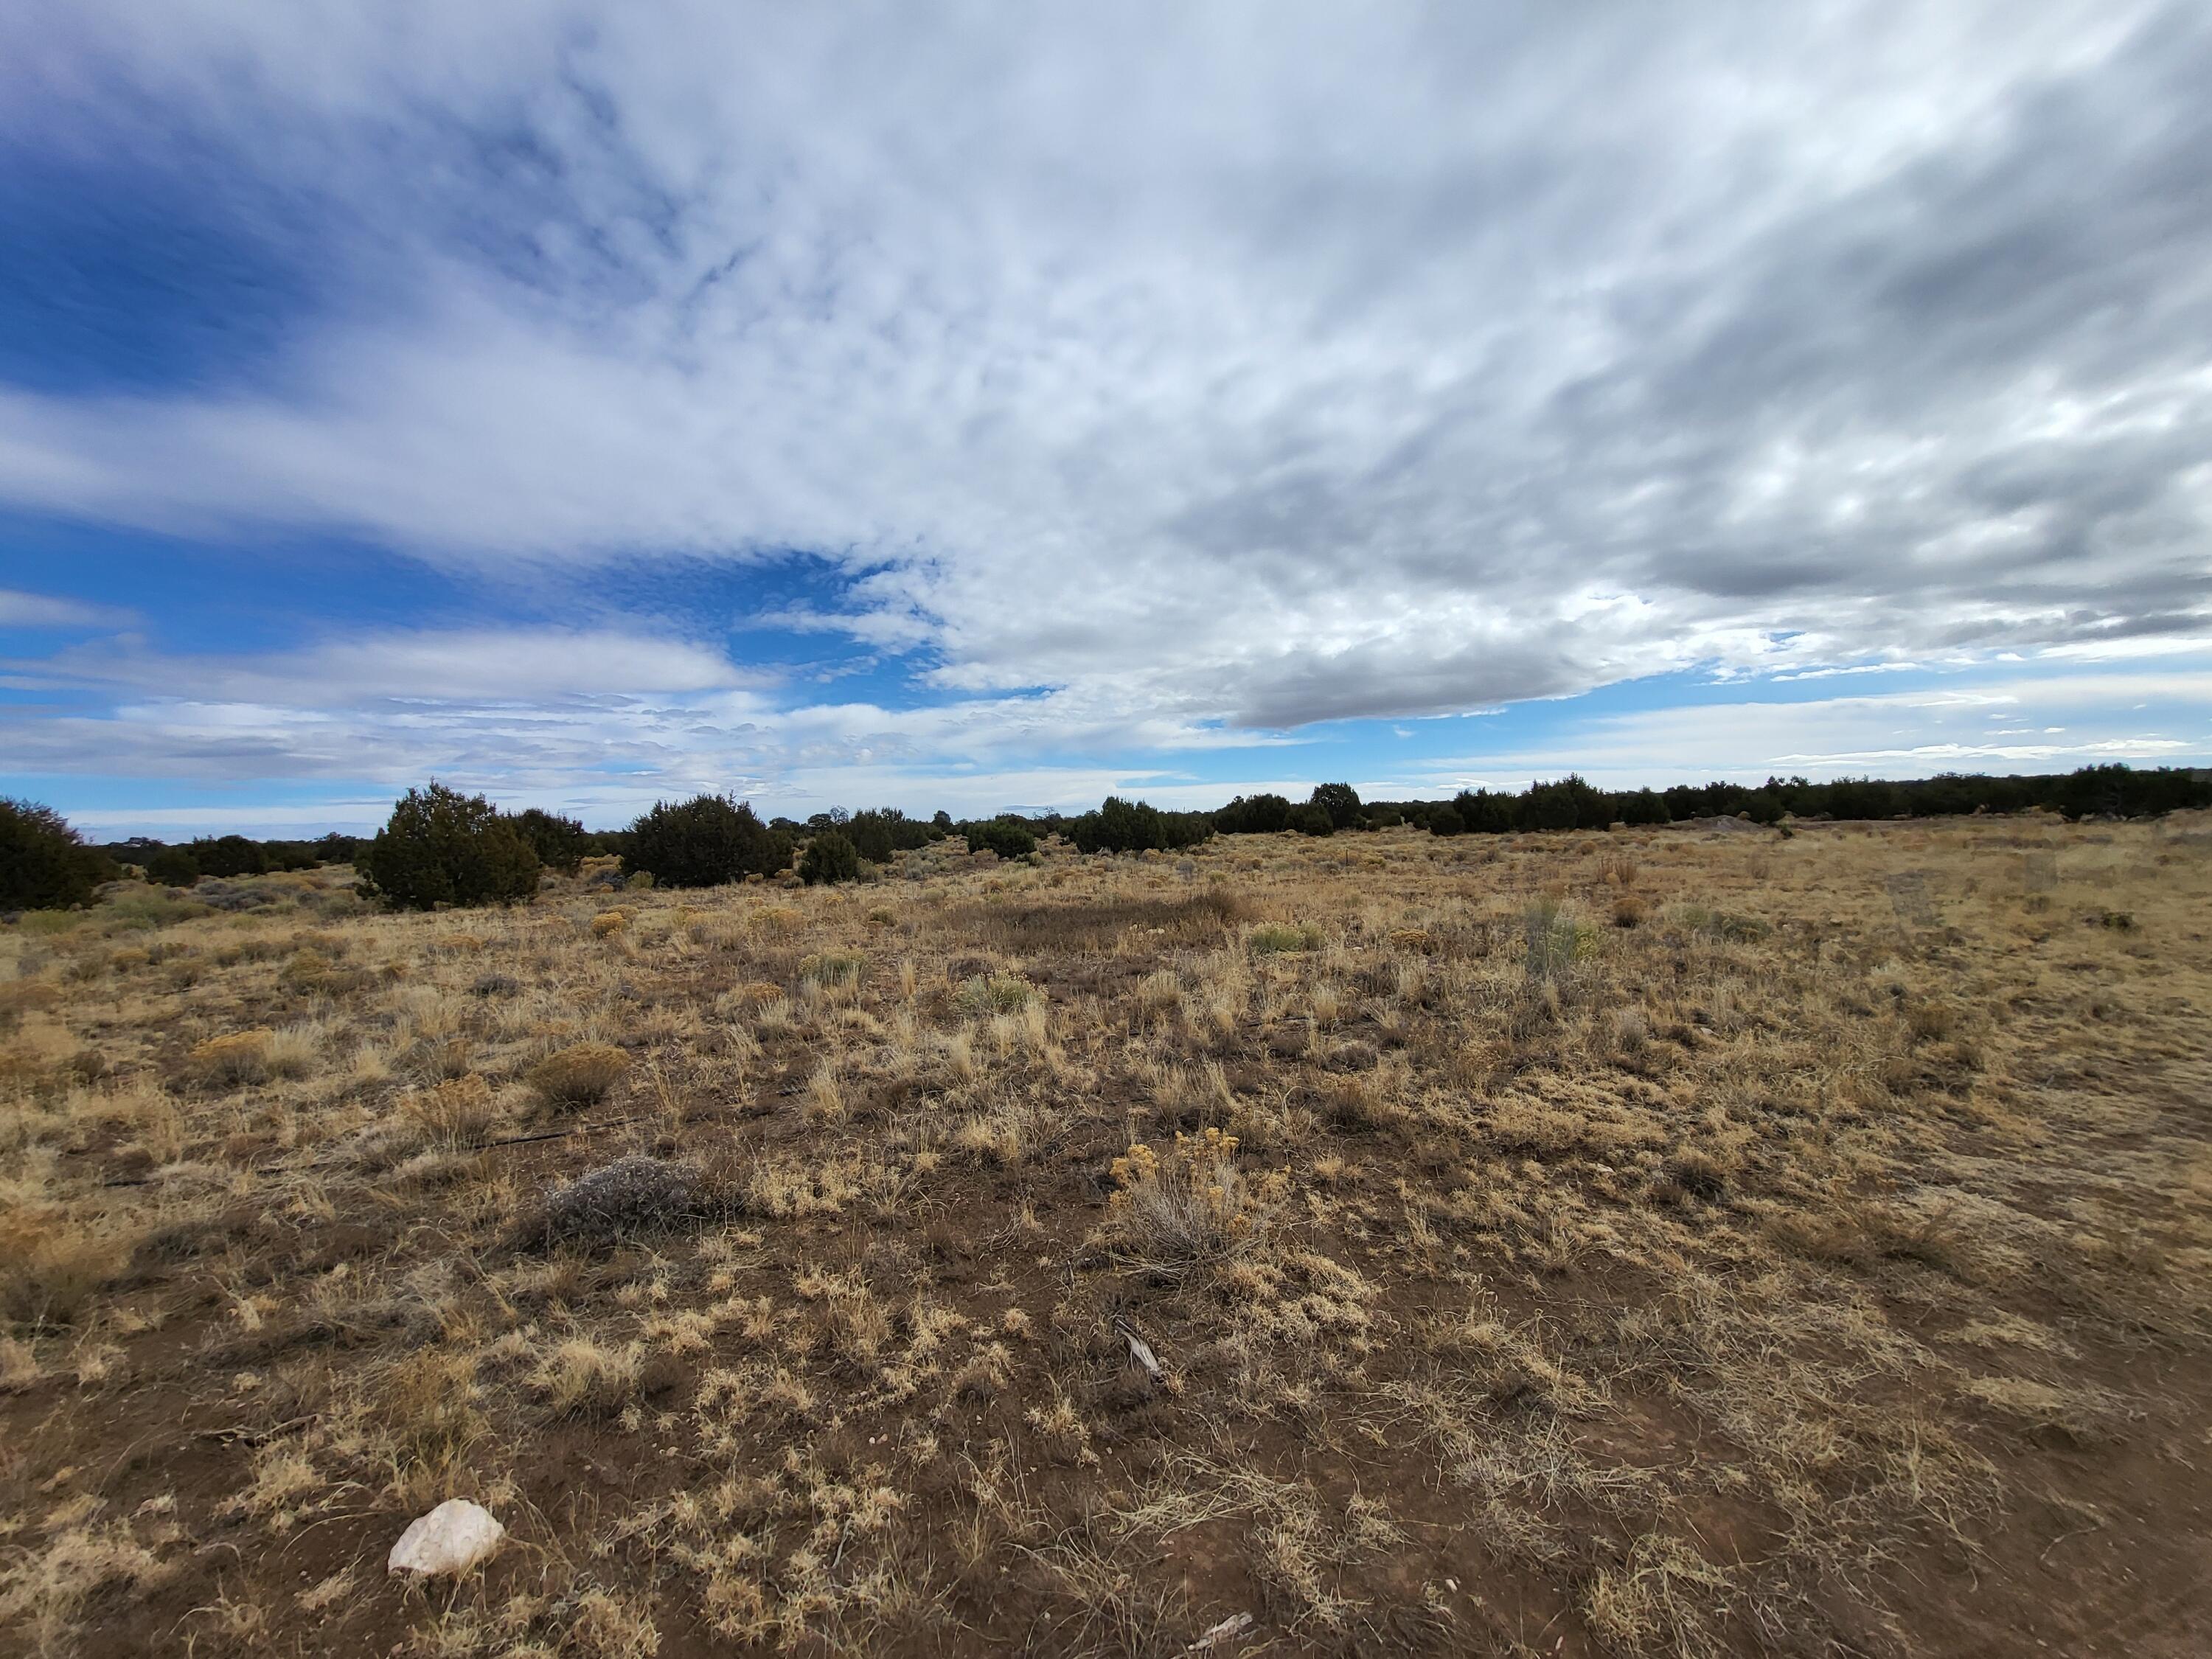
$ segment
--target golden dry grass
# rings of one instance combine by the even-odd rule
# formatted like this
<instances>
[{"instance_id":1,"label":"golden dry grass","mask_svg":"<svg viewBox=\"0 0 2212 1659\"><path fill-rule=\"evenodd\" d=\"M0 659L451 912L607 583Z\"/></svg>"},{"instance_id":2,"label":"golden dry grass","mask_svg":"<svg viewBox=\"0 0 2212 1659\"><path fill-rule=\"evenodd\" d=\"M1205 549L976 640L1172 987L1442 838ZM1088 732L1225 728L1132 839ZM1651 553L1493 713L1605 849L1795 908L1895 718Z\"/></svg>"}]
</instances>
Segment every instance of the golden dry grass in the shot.
<instances>
[{"instance_id":1,"label":"golden dry grass","mask_svg":"<svg viewBox=\"0 0 2212 1659\"><path fill-rule=\"evenodd\" d=\"M2211 830L2200 822L2071 827L2034 817L1718 833L1224 839L1178 859L976 860L941 845L865 889L632 892L608 910L598 863L525 908L459 917L362 915L339 872L259 879L262 907L229 915L125 902L0 934L0 1648L52 1655L115 1651L652 1654L708 1651L1161 1653L1304 1650L1644 1654L2184 1651L2200 1632L2212 1329ZM480 1578L428 1597L385 1582L380 1559L405 1521L448 1495L491 1504L515 1540Z\"/></svg>"}]
</instances>

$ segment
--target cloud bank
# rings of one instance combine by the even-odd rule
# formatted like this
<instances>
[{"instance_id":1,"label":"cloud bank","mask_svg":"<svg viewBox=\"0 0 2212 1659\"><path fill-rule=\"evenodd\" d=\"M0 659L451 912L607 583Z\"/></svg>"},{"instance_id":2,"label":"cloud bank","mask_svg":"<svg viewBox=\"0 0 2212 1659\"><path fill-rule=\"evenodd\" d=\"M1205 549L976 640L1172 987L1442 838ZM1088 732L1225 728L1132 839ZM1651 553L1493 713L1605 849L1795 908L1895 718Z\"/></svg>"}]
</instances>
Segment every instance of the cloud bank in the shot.
<instances>
[{"instance_id":1,"label":"cloud bank","mask_svg":"<svg viewBox=\"0 0 2212 1659\"><path fill-rule=\"evenodd\" d=\"M690 630L609 617L557 684L533 681L532 624L485 641L365 631L284 660L204 659L148 726L173 755L318 775L315 721L334 708L384 710L398 682L450 711L389 754L546 777L609 765L617 720L637 733L628 763L777 776L816 757L954 757L1013 768L1060 749L1201 747L1334 720L1439 715L1686 670L1744 675L2212 641L2212 15L2186 3L1624 9L1270 6L803 10L720 5L31 3L0 19L0 143L30 176L95 182L125 222L155 198L212 249L178 279L234 349L185 352L179 324L102 362L0 382L0 504L207 541L354 537L476 580L587 583L641 561L819 561L837 595L774 617L784 629L848 638L903 665L902 706L806 704ZM50 672L146 698L140 647L83 647ZM48 723L33 739L50 757L133 738L103 717Z\"/></svg>"}]
</instances>

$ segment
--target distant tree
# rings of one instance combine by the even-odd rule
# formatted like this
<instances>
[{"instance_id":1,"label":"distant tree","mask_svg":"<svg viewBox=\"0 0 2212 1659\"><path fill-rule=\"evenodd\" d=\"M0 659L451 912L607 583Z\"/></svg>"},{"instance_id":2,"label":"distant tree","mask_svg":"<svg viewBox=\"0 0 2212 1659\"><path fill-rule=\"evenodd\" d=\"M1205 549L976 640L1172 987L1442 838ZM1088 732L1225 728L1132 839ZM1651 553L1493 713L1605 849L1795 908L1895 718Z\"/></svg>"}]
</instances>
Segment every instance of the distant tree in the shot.
<instances>
[{"instance_id":1,"label":"distant tree","mask_svg":"<svg viewBox=\"0 0 2212 1659\"><path fill-rule=\"evenodd\" d=\"M1213 837L1215 827L1211 815L1206 813L1167 811L1159 813L1161 846L1167 850L1179 850L1201 844Z\"/></svg>"},{"instance_id":2,"label":"distant tree","mask_svg":"<svg viewBox=\"0 0 2212 1659\"><path fill-rule=\"evenodd\" d=\"M860 859L880 866L890 862L896 848L889 820L881 813L869 811L854 813L845 826L843 832L854 847Z\"/></svg>"},{"instance_id":3,"label":"distant tree","mask_svg":"<svg viewBox=\"0 0 2212 1659\"><path fill-rule=\"evenodd\" d=\"M359 845L358 837L331 831L319 838L314 844L317 855L324 863L341 865L352 863Z\"/></svg>"},{"instance_id":4,"label":"distant tree","mask_svg":"<svg viewBox=\"0 0 2212 1659\"><path fill-rule=\"evenodd\" d=\"M265 872L293 872L315 868L322 862L313 842L286 840L270 840L259 842Z\"/></svg>"},{"instance_id":5,"label":"distant tree","mask_svg":"<svg viewBox=\"0 0 2212 1659\"><path fill-rule=\"evenodd\" d=\"M544 866L572 874L579 866L591 840L580 820L532 806L514 816L512 821L516 832L530 845Z\"/></svg>"},{"instance_id":6,"label":"distant tree","mask_svg":"<svg viewBox=\"0 0 2212 1659\"><path fill-rule=\"evenodd\" d=\"M1282 794L1261 793L1249 797L1238 796L1214 815L1215 828L1223 834L1266 834L1280 832L1286 828L1291 804Z\"/></svg>"},{"instance_id":7,"label":"distant tree","mask_svg":"<svg viewBox=\"0 0 2212 1659\"><path fill-rule=\"evenodd\" d=\"M468 796L434 781L422 789L412 789L395 805L389 822L355 859L365 893L398 908L427 909L440 905L507 904L534 895L540 879L540 860L509 821L483 796Z\"/></svg>"},{"instance_id":8,"label":"distant tree","mask_svg":"<svg viewBox=\"0 0 2212 1659\"><path fill-rule=\"evenodd\" d=\"M808 885L854 880L860 873L860 853L850 837L839 830L825 829L817 833L806 846L799 866L799 876Z\"/></svg>"},{"instance_id":9,"label":"distant tree","mask_svg":"<svg viewBox=\"0 0 2212 1659\"><path fill-rule=\"evenodd\" d=\"M1427 827L1431 834L1440 836L1455 836L1464 832L1467 827L1462 816L1455 807L1448 805L1431 811L1427 817Z\"/></svg>"},{"instance_id":10,"label":"distant tree","mask_svg":"<svg viewBox=\"0 0 2212 1659\"><path fill-rule=\"evenodd\" d=\"M53 808L25 800L0 797L0 910L63 908L90 902L99 884L113 873L112 861L83 843L81 836Z\"/></svg>"},{"instance_id":11,"label":"distant tree","mask_svg":"<svg viewBox=\"0 0 2212 1659\"><path fill-rule=\"evenodd\" d=\"M1727 781L1616 793L1597 791L1577 775L1534 784L1521 794L1464 790L1449 805L1409 804L1407 817L1449 834L1448 809L1468 832L1494 833L1540 828L1601 827L1617 821L1637 826L1738 815L1771 826L1788 815L1845 819L2014 812L2040 806L2075 817L2139 817L2212 805L2212 771L2175 767L2139 770L2115 763L2063 775L1992 776L1947 773L1920 780L1893 781L1846 777L1818 785L1801 776L1770 777L1757 787ZM1224 830L1242 817L1246 804L1239 799L1216 815ZM1370 822L1380 815L1370 805Z\"/></svg>"},{"instance_id":12,"label":"distant tree","mask_svg":"<svg viewBox=\"0 0 2212 1659\"><path fill-rule=\"evenodd\" d=\"M1361 800L1356 791L1346 782L1319 784L1313 791L1309 802L1327 813L1334 828L1340 830L1353 828L1361 822Z\"/></svg>"},{"instance_id":13,"label":"distant tree","mask_svg":"<svg viewBox=\"0 0 2212 1659\"><path fill-rule=\"evenodd\" d=\"M1003 816L993 820L969 824L963 833L968 849L972 854L987 848L1006 860L1026 857L1036 851L1037 838L1029 825L1014 817Z\"/></svg>"},{"instance_id":14,"label":"distant tree","mask_svg":"<svg viewBox=\"0 0 2212 1659\"><path fill-rule=\"evenodd\" d=\"M621 858L629 852L631 845L631 834L628 828L619 830L587 832L586 844L586 855Z\"/></svg>"},{"instance_id":15,"label":"distant tree","mask_svg":"<svg viewBox=\"0 0 2212 1659\"><path fill-rule=\"evenodd\" d=\"M1484 789L1462 792L1451 804L1468 833L1497 834L1510 833L1521 827L1520 800L1516 797Z\"/></svg>"},{"instance_id":16,"label":"distant tree","mask_svg":"<svg viewBox=\"0 0 2212 1659\"><path fill-rule=\"evenodd\" d=\"M1867 778L1843 778L1832 782L1826 790L1826 811L1835 818L1850 820L1882 819L1893 817L1899 808L1897 791L1892 784Z\"/></svg>"},{"instance_id":17,"label":"distant tree","mask_svg":"<svg viewBox=\"0 0 2212 1659\"><path fill-rule=\"evenodd\" d=\"M164 886L190 888L201 878L201 872L189 849L179 847L164 847L148 854L143 866L147 881Z\"/></svg>"},{"instance_id":18,"label":"distant tree","mask_svg":"<svg viewBox=\"0 0 2212 1659\"><path fill-rule=\"evenodd\" d=\"M1117 796L1109 796L1098 809L1087 812L1070 824L1067 833L1080 851L1119 853L1157 848L1164 845L1164 832L1158 811L1142 800L1133 803Z\"/></svg>"},{"instance_id":19,"label":"distant tree","mask_svg":"<svg viewBox=\"0 0 2212 1659\"><path fill-rule=\"evenodd\" d=\"M1326 808L1316 803L1310 801L1291 808L1286 826L1302 835L1316 837L1334 836L1337 827Z\"/></svg>"},{"instance_id":20,"label":"distant tree","mask_svg":"<svg viewBox=\"0 0 2212 1659\"><path fill-rule=\"evenodd\" d=\"M705 887L736 881L750 873L774 874L787 863L788 846L762 823L750 805L725 795L702 794L682 804L658 803L633 823L622 865L626 875L646 871L661 886Z\"/></svg>"},{"instance_id":21,"label":"distant tree","mask_svg":"<svg viewBox=\"0 0 2212 1659\"><path fill-rule=\"evenodd\" d=\"M878 865L888 864L896 852L912 850L926 845L936 836L930 824L908 818L900 808L872 809L852 815L842 831L852 840L862 859Z\"/></svg>"},{"instance_id":22,"label":"distant tree","mask_svg":"<svg viewBox=\"0 0 2212 1659\"><path fill-rule=\"evenodd\" d=\"M934 813L931 821L933 827L940 832L949 834L952 829L954 822L947 810L940 809Z\"/></svg>"},{"instance_id":23,"label":"distant tree","mask_svg":"<svg viewBox=\"0 0 2212 1659\"><path fill-rule=\"evenodd\" d=\"M190 851L203 876L226 878L265 872L270 865L262 846L246 836L233 834L216 838L199 837L190 844Z\"/></svg>"}]
</instances>

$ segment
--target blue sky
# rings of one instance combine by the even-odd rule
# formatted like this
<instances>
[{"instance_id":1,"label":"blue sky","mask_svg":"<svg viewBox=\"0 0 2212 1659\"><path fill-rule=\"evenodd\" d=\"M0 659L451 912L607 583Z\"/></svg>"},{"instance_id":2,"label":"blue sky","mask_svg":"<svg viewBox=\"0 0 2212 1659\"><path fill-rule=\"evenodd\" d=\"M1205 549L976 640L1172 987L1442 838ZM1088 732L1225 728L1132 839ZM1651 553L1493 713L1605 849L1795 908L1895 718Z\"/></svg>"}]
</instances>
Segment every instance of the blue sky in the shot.
<instances>
[{"instance_id":1,"label":"blue sky","mask_svg":"<svg viewBox=\"0 0 2212 1659\"><path fill-rule=\"evenodd\" d=\"M657 797L732 787L779 811L879 803L967 812L1087 805L1114 788L1182 805L1345 777L1371 795L1431 795L1576 769L1607 783L2212 761L2212 25L2186 5L1652 9L1574 23L1549 9L885 9L819 16L722 6L115 5L31 1L0 18L0 782L105 834L362 829L426 776L616 824Z\"/></svg>"}]
</instances>

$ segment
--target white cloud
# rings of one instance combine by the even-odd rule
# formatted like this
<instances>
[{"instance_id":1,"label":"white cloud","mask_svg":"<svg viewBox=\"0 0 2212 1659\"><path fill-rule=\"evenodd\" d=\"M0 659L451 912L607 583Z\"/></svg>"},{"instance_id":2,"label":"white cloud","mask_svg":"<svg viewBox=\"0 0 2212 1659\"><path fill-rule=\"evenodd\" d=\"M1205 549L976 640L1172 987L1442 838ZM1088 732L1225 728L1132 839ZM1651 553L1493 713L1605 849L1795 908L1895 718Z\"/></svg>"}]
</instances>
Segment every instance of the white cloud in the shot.
<instances>
[{"instance_id":1,"label":"white cloud","mask_svg":"<svg viewBox=\"0 0 2212 1659\"><path fill-rule=\"evenodd\" d=\"M684 641L611 630L483 627L344 635L292 651L248 655L204 653L185 656L150 650L143 640L118 640L65 649L40 661L39 669L58 679L213 704L267 702L290 709L335 708L372 700L425 702L468 701L493 704L544 702L574 697L705 692L766 684L767 677L740 670L719 652Z\"/></svg>"},{"instance_id":2,"label":"white cloud","mask_svg":"<svg viewBox=\"0 0 2212 1659\"><path fill-rule=\"evenodd\" d=\"M0 626L38 629L76 629L129 627L136 620L134 613L122 609L0 587Z\"/></svg>"},{"instance_id":3,"label":"white cloud","mask_svg":"<svg viewBox=\"0 0 2212 1659\"><path fill-rule=\"evenodd\" d=\"M2177 179L2201 153L2212 40L2185 9L2121 4L1675 13L1165 7L946 18L698 5L100 5L15 7L0 30L0 117L27 143L157 148L175 130L289 199L329 204L331 275L276 362L230 384L123 395L0 390L0 496L18 507L212 535L328 527L464 567L574 568L667 552L726 560L796 547L866 575L842 615L785 617L927 657L945 692L1060 687L1083 717L1171 728L1451 712L1702 663L1758 672L2007 648L2119 650L2205 613L2212 229Z\"/></svg>"},{"instance_id":4,"label":"white cloud","mask_svg":"<svg viewBox=\"0 0 2212 1659\"><path fill-rule=\"evenodd\" d=\"M64 695L9 725L10 764L40 773L402 787L429 775L616 821L659 795L733 786L793 805L1078 805L1132 786L1164 805L1212 805L1237 787L1067 757L1178 758L1273 747L1302 723L1472 713L1685 669L1738 684L1974 670L1935 691L1644 711L1480 752L1366 790L1401 795L1580 767L1608 782L2200 756L2212 606L2212 227L2194 185L2212 142L2212 22L2182 3L1640 9L1152 6L954 13L660 3L30 0L0 9L0 144L112 168L278 255L270 346L169 385L0 386L0 507L230 543L323 531L403 551L580 625L324 629L293 650L223 654L133 633L163 619L0 589L0 625L116 634L7 665L9 688ZM830 677L748 668L686 621L623 615L623 575L672 559L734 566L797 550L843 579L752 620L905 659L928 707L831 700ZM272 827L339 809L252 807Z\"/></svg>"}]
</instances>

